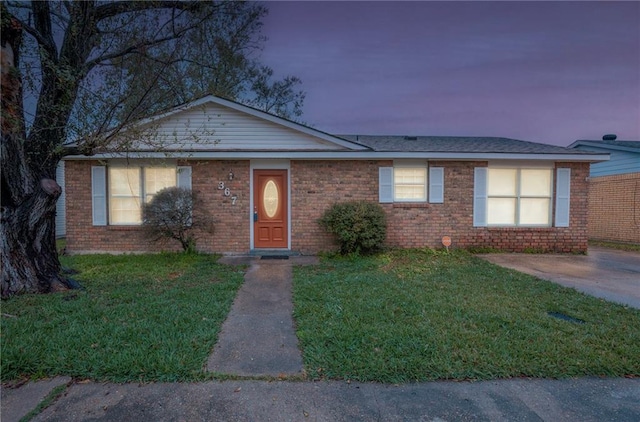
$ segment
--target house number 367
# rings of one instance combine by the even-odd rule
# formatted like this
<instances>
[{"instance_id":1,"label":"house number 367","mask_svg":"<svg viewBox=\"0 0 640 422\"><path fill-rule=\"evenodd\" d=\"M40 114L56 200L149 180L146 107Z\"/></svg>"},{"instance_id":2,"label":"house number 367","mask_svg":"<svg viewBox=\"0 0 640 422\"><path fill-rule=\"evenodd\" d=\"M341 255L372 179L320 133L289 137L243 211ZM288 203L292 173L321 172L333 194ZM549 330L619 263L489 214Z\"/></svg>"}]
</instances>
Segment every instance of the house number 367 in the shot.
<instances>
[{"instance_id":1,"label":"house number 367","mask_svg":"<svg viewBox=\"0 0 640 422\"><path fill-rule=\"evenodd\" d=\"M218 190L222 190L225 197L231 197L232 203L232 205L235 205L237 200L237 195L233 195L232 197L230 188L226 187L225 186L224 182L219 182L218 185Z\"/></svg>"}]
</instances>

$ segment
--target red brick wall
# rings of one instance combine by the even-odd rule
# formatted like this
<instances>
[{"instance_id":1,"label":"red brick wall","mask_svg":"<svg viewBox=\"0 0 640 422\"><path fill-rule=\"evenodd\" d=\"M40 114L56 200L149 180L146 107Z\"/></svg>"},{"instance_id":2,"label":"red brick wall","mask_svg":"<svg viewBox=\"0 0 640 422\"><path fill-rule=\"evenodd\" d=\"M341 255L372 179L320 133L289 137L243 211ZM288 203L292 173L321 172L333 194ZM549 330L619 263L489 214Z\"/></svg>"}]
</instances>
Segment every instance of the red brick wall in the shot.
<instances>
[{"instance_id":1,"label":"red brick wall","mask_svg":"<svg viewBox=\"0 0 640 422\"><path fill-rule=\"evenodd\" d=\"M210 211L216 222L213 236L203 237L199 242L199 249L208 252L245 253L249 248L249 237L250 181L250 169L248 160L240 161L208 161L188 162L192 167L192 190L203 200L205 209ZM231 196L225 197L222 190L217 189L219 182L223 182L230 190ZM234 172L234 177L232 181L228 180L229 172ZM233 195L238 196L234 205L232 199Z\"/></svg>"},{"instance_id":2,"label":"red brick wall","mask_svg":"<svg viewBox=\"0 0 640 422\"><path fill-rule=\"evenodd\" d=\"M454 248L492 248L519 252L532 251L584 253L587 249L587 188L588 164L576 163L558 163L557 167L571 168L571 213L570 228L473 228L473 188L475 167L486 166L486 162L443 162L431 161L430 166L445 167L444 204L422 204L382 204L387 214L387 245L391 247L441 247L441 237L447 235L452 238ZM291 163L292 175L292 249L308 253L336 249L332 239L318 225L317 220L332 203L353 200L363 200L378 201L378 168L392 165L392 161L296 161Z\"/></svg>"},{"instance_id":3,"label":"red brick wall","mask_svg":"<svg viewBox=\"0 0 640 422\"><path fill-rule=\"evenodd\" d=\"M428 164L434 167L444 167L444 204L409 204L397 203L384 205L389 216L388 231L388 245L396 247L406 245L412 247L442 247L441 240L444 235L451 236L454 247L465 247L476 246L479 241L474 238L478 230L473 228L473 203L474 181L474 167L486 167L486 162L434 162Z\"/></svg>"},{"instance_id":4,"label":"red brick wall","mask_svg":"<svg viewBox=\"0 0 640 422\"><path fill-rule=\"evenodd\" d=\"M336 245L330 236L321 228L317 221L332 203L359 200L378 202L378 167L393 166L391 161L310 161L291 161L291 170L292 249L306 253L313 253L335 249Z\"/></svg>"},{"instance_id":5,"label":"red brick wall","mask_svg":"<svg viewBox=\"0 0 640 422\"><path fill-rule=\"evenodd\" d=\"M190 165L192 169L192 188L202 202L205 209L209 211L215 220L213 235L206 233L198 233L197 249L206 252L247 252L249 243L249 182L249 161L188 161L178 165ZM95 161L67 161L66 166L67 184L66 188L67 234L67 251L72 252L126 252L180 250L180 244L175 241L153 241L147 238L139 226L92 226L91 166L100 165ZM238 195L234 206L231 197L225 197L218 187L220 180L230 189L232 195ZM231 170L234 174L234 181L228 181L228 175Z\"/></svg>"},{"instance_id":6,"label":"red brick wall","mask_svg":"<svg viewBox=\"0 0 640 422\"><path fill-rule=\"evenodd\" d=\"M445 167L444 204L382 204L387 214L388 228L387 245L393 247L441 247L441 239L445 234L452 237L453 247L464 248L476 247L501 249L509 251L540 251L585 252L587 247L587 188L588 164L576 163L558 163L557 167L571 167L571 219L569 228L473 228L473 183L475 167L486 166L486 162L444 162L430 162L430 166ZM336 249L334 241L316 222L332 203L353 200L378 201L378 167L392 166L392 161L334 161L296 160L290 162L292 250L308 254ZM249 161L188 161L192 168L192 186L217 221L213 235L202 235L198 242L198 249L207 252L247 253L250 248L249 220L250 194ZM152 251L178 249L177 243L153 243L144 237L140 227L92 227L91 214L91 166L99 163L90 161L69 161L66 168L67 186L67 249L72 252L101 251L115 252ZM223 181L238 198L235 206L217 187L219 181ZM232 170L235 179L229 183L227 175Z\"/></svg>"},{"instance_id":7,"label":"red brick wall","mask_svg":"<svg viewBox=\"0 0 640 422\"><path fill-rule=\"evenodd\" d=\"M490 248L515 252L549 252L572 253L586 253L588 246L587 223L588 183L589 163L556 163L556 168L571 168L571 178L570 221L569 227L527 228L495 228L491 227L479 228L471 228L462 234L457 246L465 248ZM552 216L552 221L555 225L555 174L554 176L554 192ZM469 220L468 227L472 226L472 220ZM445 178L445 195L447 187L447 182ZM469 209L472 210L472 200L470 197L471 204Z\"/></svg>"},{"instance_id":8,"label":"red brick wall","mask_svg":"<svg viewBox=\"0 0 640 422\"><path fill-rule=\"evenodd\" d=\"M589 203L589 238L596 240L640 244L640 172L617 175L590 178Z\"/></svg>"}]
</instances>

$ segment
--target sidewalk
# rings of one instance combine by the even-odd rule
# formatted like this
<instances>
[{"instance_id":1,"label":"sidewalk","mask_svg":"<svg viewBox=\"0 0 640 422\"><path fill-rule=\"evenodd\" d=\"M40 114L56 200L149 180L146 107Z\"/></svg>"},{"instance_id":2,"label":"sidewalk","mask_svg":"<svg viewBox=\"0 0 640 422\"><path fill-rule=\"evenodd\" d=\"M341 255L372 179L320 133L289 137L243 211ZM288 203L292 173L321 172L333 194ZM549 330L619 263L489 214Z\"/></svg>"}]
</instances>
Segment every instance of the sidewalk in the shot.
<instances>
[{"instance_id":1,"label":"sidewalk","mask_svg":"<svg viewBox=\"0 0 640 422\"><path fill-rule=\"evenodd\" d=\"M640 379L605 379L586 378L571 380L509 380L478 382L434 382L417 384L391 385L350 383L337 381L309 382L226 381L222 382L137 384L74 384L62 397L36 417L34 421L63 421L67 422L93 420L108 421L396 421L459 421L464 420L493 421L638 421L640 417ZM3 417L3 422L11 422Z\"/></svg>"},{"instance_id":2,"label":"sidewalk","mask_svg":"<svg viewBox=\"0 0 640 422\"><path fill-rule=\"evenodd\" d=\"M436 421L478 420L495 421L636 421L640 420L640 379L579 378L563 380L520 379L476 382L437 382L395 385L333 381L310 382L241 380L192 383L156 383L148 384L78 383L70 385L57 400L32 420L39 421L314 421L393 421L397 420ZM251 265L207 365L207 370L217 373L250 377L279 376L295 377L304 373L292 319L291 282L292 265L306 265L315 262L311 257L293 257L288 260L260 260L256 257L222 258L225 263L247 263ZM40 403L57 386L69 383L68 377L30 383L15 389L2 389L1 421L6 422L18 421Z\"/></svg>"}]
</instances>

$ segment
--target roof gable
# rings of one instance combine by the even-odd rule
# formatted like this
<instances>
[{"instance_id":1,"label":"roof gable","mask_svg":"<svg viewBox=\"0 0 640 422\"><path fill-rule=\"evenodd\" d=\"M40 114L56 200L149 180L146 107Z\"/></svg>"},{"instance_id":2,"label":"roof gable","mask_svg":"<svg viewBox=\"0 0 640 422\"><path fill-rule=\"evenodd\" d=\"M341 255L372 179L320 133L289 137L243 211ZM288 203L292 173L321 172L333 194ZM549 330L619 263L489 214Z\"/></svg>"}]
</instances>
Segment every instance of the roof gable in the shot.
<instances>
[{"instance_id":1,"label":"roof gable","mask_svg":"<svg viewBox=\"0 0 640 422\"><path fill-rule=\"evenodd\" d=\"M367 150L367 147L326 133L235 102L210 95L139 122L129 132L133 140L131 151L148 151L161 149L167 151L358 151ZM136 136L141 141L135 141Z\"/></svg>"}]
</instances>

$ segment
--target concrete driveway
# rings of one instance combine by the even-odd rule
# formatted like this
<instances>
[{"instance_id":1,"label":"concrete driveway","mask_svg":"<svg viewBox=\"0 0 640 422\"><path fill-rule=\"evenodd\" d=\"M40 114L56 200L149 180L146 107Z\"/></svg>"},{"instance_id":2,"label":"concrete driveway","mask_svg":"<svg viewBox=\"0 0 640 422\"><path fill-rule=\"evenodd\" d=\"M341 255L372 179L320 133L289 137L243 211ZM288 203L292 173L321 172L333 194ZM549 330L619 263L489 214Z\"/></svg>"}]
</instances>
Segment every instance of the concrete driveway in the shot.
<instances>
[{"instance_id":1,"label":"concrete driveway","mask_svg":"<svg viewBox=\"0 0 640 422\"><path fill-rule=\"evenodd\" d=\"M599 247L590 247L588 256L570 255L518 254L482 254L478 256L498 265L536 276L577 290L587 294L640 309L640 252L622 251Z\"/></svg>"}]
</instances>

